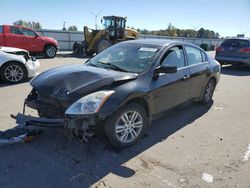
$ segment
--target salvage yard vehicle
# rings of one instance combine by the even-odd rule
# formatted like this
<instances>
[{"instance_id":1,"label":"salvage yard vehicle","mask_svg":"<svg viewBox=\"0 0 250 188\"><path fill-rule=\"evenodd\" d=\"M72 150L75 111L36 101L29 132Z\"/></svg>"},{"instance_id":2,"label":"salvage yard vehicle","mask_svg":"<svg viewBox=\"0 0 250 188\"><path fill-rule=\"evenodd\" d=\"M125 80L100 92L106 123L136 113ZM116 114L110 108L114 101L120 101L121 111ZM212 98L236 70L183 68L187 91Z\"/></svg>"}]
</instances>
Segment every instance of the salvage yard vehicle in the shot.
<instances>
[{"instance_id":1,"label":"salvage yard vehicle","mask_svg":"<svg viewBox=\"0 0 250 188\"><path fill-rule=\"evenodd\" d=\"M130 28L126 28L126 18L122 17L114 16L104 16L102 20L103 23L104 21L104 26L105 28L101 30L93 30L92 28L90 32L90 29L86 26L84 26L84 37L85 41L81 42L83 43L75 42L73 45L73 52L76 53L84 52L87 55L92 55L95 53L100 53L100 52L114 44L127 40L133 40L138 38L139 37L139 33L135 30Z\"/></svg>"},{"instance_id":2,"label":"salvage yard vehicle","mask_svg":"<svg viewBox=\"0 0 250 188\"><path fill-rule=\"evenodd\" d=\"M129 146L138 141L145 129L151 122L156 117L163 114L169 109L188 101L200 101L204 104L210 104L217 83L220 77L220 67L219 63L208 56L205 51L197 46L190 43L180 42L171 40L146 39L142 40L132 40L119 43L105 50L91 59L86 63L82 65L73 65L55 68L42 73L32 80L30 84L33 88L26 100L25 104L29 107L37 110L41 118L28 116L23 114L19 114L15 117L18 123L25 125L40 125L52 126L57 125L62 126L82 132L83 136L90 131L98 128L102 129L112 145L119 148Z\"/></svg>"},{"instance_id":3,"label":"salvage yard vehicle","mask_svg":"<svg viewBox=\"0 0 250 188\"><path fill-rule=\"evenodd\" d=\"M221 65L228 64L246 65L250 65L250 39L242 38L233 38L229 39L226 39L216 50L216 52L215 59L220 62Z\"/></svg>"},{"instance_id":4,"label":"salvage yard vehicle","mask_svg":"<svg viewBox=\"0 0 250 188\"><path fill-rule=\"evenodd\" d=\"M39 61L35 59L36 58L30 56L28 51L22 49L9 47L0 47L0 76L3 81L10 83L18 83L35 76L38 74L38 70L40 66L40 65Z\"/></svg>"},{"instance_id":5,"label":"salvage yard vehicle","mask_svg":"<svg viewBox=\"0 0 250 188\"><path fill-rule=\"evenodd\" d=\"M7 25L0 25L0 46L13 47L24 49L28 51L33 54L41 54L48 58L54 58L56 55L58 48L58 43L55 39L48 37L44 36L40 36L37 32L29 28L19 26Z\"/></svg>"}]
</instances>

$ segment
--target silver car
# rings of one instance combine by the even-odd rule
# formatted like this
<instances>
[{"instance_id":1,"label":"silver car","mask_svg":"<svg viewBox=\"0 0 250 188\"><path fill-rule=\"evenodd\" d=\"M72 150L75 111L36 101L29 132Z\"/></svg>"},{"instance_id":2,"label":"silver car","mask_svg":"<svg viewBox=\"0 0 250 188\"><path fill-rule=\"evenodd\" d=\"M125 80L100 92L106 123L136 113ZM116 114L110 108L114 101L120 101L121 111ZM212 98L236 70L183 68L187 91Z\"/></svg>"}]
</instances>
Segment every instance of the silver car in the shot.
<instances>
[{"instance_id":1,"label":"silver car","mask_svg":"<svg viewBox=\"0 0 250 188\"><path fill-rule=\"evenodd\" d=\"M221 65L228 64L241 64L250 65L250 39L240 38L232 38L230 39L226 39L216 50L216 54L215 58Z\"/></svg>"},{"instance_id":2,"label":"silver car","mask_svg":"<svg viewBox=\"0 0 250 188\"><path fill-rule=\"evenodd\" d=\"M25 50L17 48L7 47L0 47L0 78L4 81L10 83L18 83L35 76L38 74L38 70L40 66L40 65L39 61L29 55L29 54L30 53Z\"/></svg>"}]
</instances>

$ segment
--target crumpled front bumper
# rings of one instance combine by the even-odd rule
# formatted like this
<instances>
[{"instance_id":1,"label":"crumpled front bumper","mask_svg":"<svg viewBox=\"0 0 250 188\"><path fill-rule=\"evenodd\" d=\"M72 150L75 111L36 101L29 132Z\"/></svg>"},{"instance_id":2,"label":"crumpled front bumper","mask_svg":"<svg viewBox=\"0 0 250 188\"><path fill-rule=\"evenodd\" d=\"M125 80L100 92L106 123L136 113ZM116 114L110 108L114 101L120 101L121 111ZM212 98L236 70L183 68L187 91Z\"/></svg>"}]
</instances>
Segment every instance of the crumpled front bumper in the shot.
<instances>
[{"instance_id":1,"label":"crumpled front bumper","mask_svg":"<svg viewBox=\"0 0 250 188\"><path fill-rule=\"evenodd\" d=\"M16 119L16 123L19 125L26 126L39 126L43 127L58 128L63 128L67 127L67 126L69 122L65 119L51 119L45 118L35 117L28 115L26 115L19 113L16 116L12 115L10 116L15 119Z\"/></svg>"},{"instance_id":2,"label":"crumpled front bumper","mask_svg":"<svg viewBox=\"0 0 250 188\"><path fill-rule=\"evenodd\" d=\"M38 71L40 67L40 62L34 58L32 58L28 60L25 64L26 67L28 72L28 77L30 78L38 75Z\"/></svg>"}]
</instances>

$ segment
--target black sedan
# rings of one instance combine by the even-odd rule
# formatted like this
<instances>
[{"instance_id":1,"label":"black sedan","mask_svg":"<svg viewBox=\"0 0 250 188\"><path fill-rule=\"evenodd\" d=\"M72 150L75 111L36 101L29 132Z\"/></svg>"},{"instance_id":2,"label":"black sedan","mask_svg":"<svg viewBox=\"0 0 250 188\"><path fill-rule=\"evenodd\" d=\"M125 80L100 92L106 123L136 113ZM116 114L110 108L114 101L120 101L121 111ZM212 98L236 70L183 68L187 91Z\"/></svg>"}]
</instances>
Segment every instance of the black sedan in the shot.
<instances>
[{"instance_id":1,"label":"black sedan","mask_svg":"<svg viewBox=\"0 0 250 188\"><path fill-rule=\"evenodd\" d=\"M116 147L123 147L132 145L139 139L145 129L155 117L165 113L167 110L190 100L200 101L205 104L210 103L217 83L218 83L220 75L220 66L218 62L212 59L200 48L193 44L169 40L136 40L119 43L109 48L92 58L82 65L74 65L58 67L44 72L32 80L30 84L33 88L26 100L25 104L30 107L37 110L40 118L32 117L19 114L17 119L28 124L47 124L45 125L62 124L68 128L82 131L84 138L89 131L96 129L97 127L102 129L112 145Z\"/></svg>"}]
</instances>

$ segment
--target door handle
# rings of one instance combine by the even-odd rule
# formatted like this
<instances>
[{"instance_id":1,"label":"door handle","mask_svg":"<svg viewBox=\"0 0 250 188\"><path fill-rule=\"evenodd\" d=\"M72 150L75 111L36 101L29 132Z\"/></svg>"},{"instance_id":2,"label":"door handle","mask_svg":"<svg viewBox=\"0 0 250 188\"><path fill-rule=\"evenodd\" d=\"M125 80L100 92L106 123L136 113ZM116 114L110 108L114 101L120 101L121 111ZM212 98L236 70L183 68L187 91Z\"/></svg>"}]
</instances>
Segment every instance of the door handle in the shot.
<instances>
[{"instance_id":1,"label":"door handle","mask_svg":"<svg viewBox=\"0 0 250 188\"><path fill-rule=\"evenodd\" d=\"M190 78L190 75L185 75L183 78L183 80L186 80Z\"/></svg>"}]
</instances>

